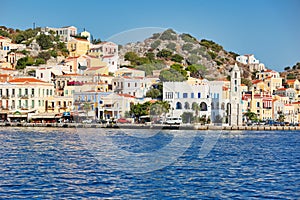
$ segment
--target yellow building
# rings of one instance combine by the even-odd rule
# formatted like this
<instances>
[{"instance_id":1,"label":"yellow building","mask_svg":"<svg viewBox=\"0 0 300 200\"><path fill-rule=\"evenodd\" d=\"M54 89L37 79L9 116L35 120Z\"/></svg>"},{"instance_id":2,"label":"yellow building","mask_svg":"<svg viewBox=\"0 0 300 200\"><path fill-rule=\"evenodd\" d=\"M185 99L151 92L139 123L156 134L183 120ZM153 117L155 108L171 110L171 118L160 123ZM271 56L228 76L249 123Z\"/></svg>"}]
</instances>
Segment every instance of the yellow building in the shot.
<instances>
[{"instance_id":1,"label":"yellow building","mask_svg":"<svg viewBox=\"0 0 300 200\"><path fill-rule=\"evenodd\" d=\"M27 120L30 118L30 114L41 113L47 112L50 105L49 100L54 94L54 86L52 83L48 83L34 78L16 78L8 81L9 82L4 82L0 83L0 112L6 114L7 119L12 120L15 118L22 118L23 120Z\"/></svg>"},{"instance_id":2,"label":"yellow building","mask_svg":"<svg viewBox=\"0 0 300 200\"><path fill-rule=\"evenodd\" d=\"M70 53L70 57L74 57L84 55L88 52L90 44L88 40L86 39L78 38L74 38L68 42L67 43L67 48Z\"/></svg>"}]
</instances>

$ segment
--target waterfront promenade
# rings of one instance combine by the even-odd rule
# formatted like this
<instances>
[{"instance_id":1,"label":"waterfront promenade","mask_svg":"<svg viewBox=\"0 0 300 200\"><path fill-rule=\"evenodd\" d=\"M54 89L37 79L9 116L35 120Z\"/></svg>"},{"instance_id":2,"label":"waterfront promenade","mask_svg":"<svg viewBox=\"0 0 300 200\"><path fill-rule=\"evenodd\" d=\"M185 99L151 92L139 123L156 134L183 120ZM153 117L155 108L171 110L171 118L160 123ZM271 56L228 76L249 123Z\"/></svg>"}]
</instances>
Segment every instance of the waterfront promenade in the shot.
<instances>
[{"instance_id":1,"label":"waterfront promenade","mask_svg":"<svg viewBox=\"0 0 300 200\"><path fill-rule=\"evenodd\" d=\"M148 125L144 124L112 124L114 125L108 124L93 124L71 123L15 123L3 122L5 123L0 123L0 127L49 127L72 128L108 128L131 129L141 129L174 130L224 130L228 131L233 130L247 130L260 131L289 130L300 131L300 126L262 126L264 125L258 126L226 126L204 125L190 124L174 125L152 124Z\"/></svg>"}]
</instances>

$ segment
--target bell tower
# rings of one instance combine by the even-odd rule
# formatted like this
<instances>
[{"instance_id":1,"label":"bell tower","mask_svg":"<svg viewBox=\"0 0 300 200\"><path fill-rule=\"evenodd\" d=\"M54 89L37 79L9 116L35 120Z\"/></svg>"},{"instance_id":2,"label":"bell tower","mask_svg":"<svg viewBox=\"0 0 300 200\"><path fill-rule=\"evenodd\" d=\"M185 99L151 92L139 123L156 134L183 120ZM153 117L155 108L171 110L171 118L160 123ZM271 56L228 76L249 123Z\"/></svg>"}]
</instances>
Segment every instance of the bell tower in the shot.
<instances>
[{"instance_id":1,"label":"bell tower","mask_svg":"<svg viewBox=\"0 0 300 200\"><path fill-rule=\"evenodd\" d=\"M242 124L242 113L241 96L242 98L241 89L241 75L239 67L238 67L236 63L231 72L230 91L230 98L229 125L232 126L241 126Z\"/></svg>"}]
</instances>

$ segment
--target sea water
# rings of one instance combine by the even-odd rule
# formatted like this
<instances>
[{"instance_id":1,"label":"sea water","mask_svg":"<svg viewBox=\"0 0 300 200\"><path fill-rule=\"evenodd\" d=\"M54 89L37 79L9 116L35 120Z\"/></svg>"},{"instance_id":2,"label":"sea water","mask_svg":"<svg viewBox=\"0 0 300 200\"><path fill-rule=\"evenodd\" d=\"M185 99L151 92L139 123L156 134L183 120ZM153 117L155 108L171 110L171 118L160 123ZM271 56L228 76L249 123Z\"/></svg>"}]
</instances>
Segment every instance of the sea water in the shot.
<instances>
[{"instance_id":1,"label":"sea water","mask_svg":"<svg viewBox=\"0 0 300 200\"><path fill-rule=\"evenodd\" d=\"M244 131L220 132L212 131L156 130L156 132L149 130L87 129L85 131L73 129L53 128L0 128L0 199L33 199L132 199L300 199L300 133L296 131Z\"/></svg>"}]
</instances>

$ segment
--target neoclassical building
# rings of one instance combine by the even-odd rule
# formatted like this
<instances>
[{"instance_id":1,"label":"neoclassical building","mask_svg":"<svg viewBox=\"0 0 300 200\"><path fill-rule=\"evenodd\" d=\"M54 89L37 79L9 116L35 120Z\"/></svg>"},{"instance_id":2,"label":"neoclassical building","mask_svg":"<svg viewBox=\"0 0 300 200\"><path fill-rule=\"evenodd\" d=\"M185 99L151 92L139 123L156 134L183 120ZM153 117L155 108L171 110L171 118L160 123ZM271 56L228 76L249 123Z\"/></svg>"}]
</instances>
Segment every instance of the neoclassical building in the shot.
<instances>
[{"instance_id":1,"label":"neoclassical building","mask_svg":"<svg viewBox=\"0 0 300 200\"><path fill-rule=\"evenodd\" d=\"M163 82L163 100L168 101L171 107L169 115L174 116L182 116L183 112L198 112L198 115L201 116L210 117L211 113L211 103L212 101L210 97L209 85L205 82L197 84L192 85L185 82ZM199 106L199 110L197 111L193 105L193 104L197 104Z\"/></svg>"}]
</instances>

